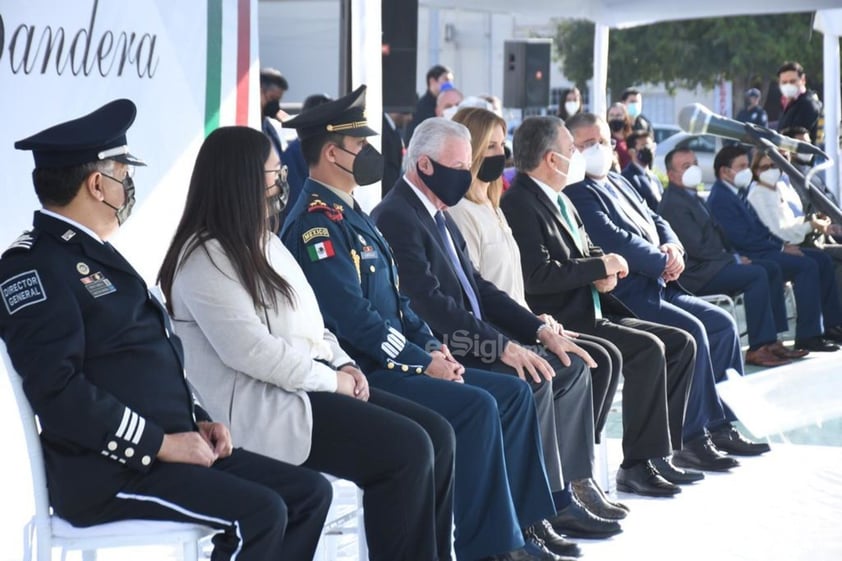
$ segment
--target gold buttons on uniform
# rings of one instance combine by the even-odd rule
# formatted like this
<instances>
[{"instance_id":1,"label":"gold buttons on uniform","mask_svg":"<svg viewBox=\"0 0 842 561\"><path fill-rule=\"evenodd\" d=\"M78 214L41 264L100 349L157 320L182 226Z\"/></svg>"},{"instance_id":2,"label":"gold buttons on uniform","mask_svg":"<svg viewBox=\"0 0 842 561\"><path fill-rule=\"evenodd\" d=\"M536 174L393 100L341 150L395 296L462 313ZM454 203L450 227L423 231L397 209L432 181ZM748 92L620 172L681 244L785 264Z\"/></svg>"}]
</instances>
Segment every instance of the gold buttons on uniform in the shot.
<instances>
[{"instance_id":1,"label":"gold buttons on uniform","mask_svg":"<svg viewBox=\"0 0 842 561\"><path fill-rule=\"evenodd\" d=\"M401 369L403 372L407 372L409 369L408 365L402 365Z\"/></svg>"},{"instance_id":2,"label":"gold buttons on uniform","mask_svg":"<svg viewBox=\"0 0 842 561\"><path fill-rule=\"evenodd\" d=\"M376 270L375 266L373 265L371 265L370 268L370 272L374 273Z\"/></svg>"},{"instance_id":3,"label":"gold buttons on uniform","mask_svg":"<svg viewBox=\"0 0 842 561\"><path fill-rule=\"evenodd\" d=\"M388 362L387 364L387 368L389 369L393 369L395 365L394 364L393 362Z\"/></svg>"}]
</instances>

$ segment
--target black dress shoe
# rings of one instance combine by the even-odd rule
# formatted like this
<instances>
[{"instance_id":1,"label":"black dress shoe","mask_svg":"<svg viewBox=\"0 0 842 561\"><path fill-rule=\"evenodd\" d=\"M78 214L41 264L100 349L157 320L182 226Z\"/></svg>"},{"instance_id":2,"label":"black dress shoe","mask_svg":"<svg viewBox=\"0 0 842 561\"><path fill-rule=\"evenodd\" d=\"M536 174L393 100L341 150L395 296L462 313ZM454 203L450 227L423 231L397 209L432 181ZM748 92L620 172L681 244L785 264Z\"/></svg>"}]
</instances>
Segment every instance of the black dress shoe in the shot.
<instances>
[{"instance_id":1,"label":"black dress shoe","mask_svg":"<svg viewBox=\"0 0 842 561\"><path fill-rule=\"evenodd\" d=\"M823 337L827 340L836 343L842 343L842 329L838 326L826 330L826 331Z\"/></svg>"},{"instance_id":2,"label":"black dress shoe","mask_svg":"<svg viewBox=\"0 0 842 561\"><path fill-rule=\"evenodd\" d=\"M678 485L690 484L704 479L704 473L700 471L682 469L673 465L670 458L655 458L651 460L652 464L663 478L672 483Z\"/></svg>"},{"instance_id":3,"label":"black dress shoe","mask_svg":"<svg viewBox=\"0 0 842 561\"><path fill-rule=\"evenodd\" d=\"M589 511L574 498L570 504L556 514L549 522L557 533L577 538L602 539L621 533L622 529L617 521L609 520L598 517Z\"/></svg>"},{"instance_id":4,"label":"black dress shoe","mask_svg":"<svg viewBox=\"0 0 842 561\"><path fill-rule=\"evenodd\" d=\"M707 471L727 471L739 465L738 461L717 450L707 435L703 435L685 444L682 450L676 451L673 455L672 463L679 467Z\"/></svg>"},{"instance_id":5,"label":"black dress shoe","mask_svg":"<svg viewBox=\"0 0 842 561\"><path fill-rule=\"evenodd\" d=\"M652 465L647 460L636 464L629 468L619 468L616 476L617 486L617 490L625 492L634 493L645 496L660 497L671 497L680 492L680 487L664 479Z\"/></svg>"},{"instance_id":6,"label":"black dress shoe","mask_svg":"<svg viewBox=\"0 0 842 561\"><path fill-rule=\"evenodd\" d=\"M585 507L589 511L599 517L610 520L620 520L625 519L629 511L623 504L610 501L592 479L582 479L571 482L571 489L573 494Z\"/></svg>"},{"instance_id":7,"label":"black dress shoe","mask_svg":"<svg viewBox=\"0 0 842 561\"><path fill-rule=\"evenodd\" d=\"M732 425L726 425L720 429L711 432L711 440L718 449L733 455L746 456L755 456L770 451L770 446L766 443L755 443L748 440L742 435Z\"/></svg>"},{"instance_id":8,"label":"black dress shoe","mask_svg":"<svg viewBox=\"0 0 842 561\"><path fill-rule=\"evenodd\" d=\"M839 346L818 336L805 339L796 340L794 344L796 348L806 350L812 352L834 352L839 350Z\"/></svg>"},{"instance_id":9,"label":"black dress shoe","mask_svg":"<svg viewBox=\"0 0 842 561\"><path fill-rule=\"evenodd\" d=\"M582 554L580 547L574 542L568 540L556 533L551 524L547 520L543 520L524 530L524 539L527 541L539 541L551 552L559 556L566 558L579 558Z\"/></svg>"}]
</instances>

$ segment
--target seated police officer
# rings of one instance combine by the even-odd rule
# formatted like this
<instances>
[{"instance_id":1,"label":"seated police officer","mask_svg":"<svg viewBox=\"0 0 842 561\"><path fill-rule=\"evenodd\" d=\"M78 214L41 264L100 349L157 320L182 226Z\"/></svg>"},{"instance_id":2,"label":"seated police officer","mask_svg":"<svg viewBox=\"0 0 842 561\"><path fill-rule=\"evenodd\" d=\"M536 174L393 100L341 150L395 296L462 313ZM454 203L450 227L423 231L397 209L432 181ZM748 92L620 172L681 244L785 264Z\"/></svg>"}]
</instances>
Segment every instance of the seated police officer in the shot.
<instances>
[{"instance_id":1,"label":"seated police officer","mask_svg":"<svg viewBox=\"0 0 842 561\"><path fill-rule=\"evenodd\" d=\"M184 377L181 343L172 333L166 313L128 262L106 240L128 218L135 200L131 166L146 165L129 154L125 135L137 111L133 102L121 98L83 117L57 125L14 144L17 149L34 151L33 183L43 208L34 215L34 228L20 237L0 258L0 283L4 305L0 307L0 331L29 400L39 418L51 503L56 513L78 527L126 519L166 520L196 523L219 529L212 560L303 560L313 556L331 500L331 485L318 473L233 448L227 427L212 421L194 399Z\"/></svg>"}]
</instances>

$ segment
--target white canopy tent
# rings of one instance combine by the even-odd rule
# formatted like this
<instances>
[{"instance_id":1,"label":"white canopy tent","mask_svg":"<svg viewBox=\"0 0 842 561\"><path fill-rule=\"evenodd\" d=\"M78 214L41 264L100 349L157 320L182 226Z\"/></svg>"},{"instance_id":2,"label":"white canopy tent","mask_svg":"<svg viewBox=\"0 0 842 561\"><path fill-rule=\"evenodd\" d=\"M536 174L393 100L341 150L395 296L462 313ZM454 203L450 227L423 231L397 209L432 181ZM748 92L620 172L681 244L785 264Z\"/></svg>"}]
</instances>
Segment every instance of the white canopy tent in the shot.
<instances>
[{"instance_id":1,"label":"white canopy tent","mask_svg":"<svg viewBox=\"0 0 842 561\"><path fill-rule=\"evenodd\" d=\"M824 33L824 95L826 139L838 138L840 117L840 62L839 39L842 33L842 0L744 0L737 2L733 0L710 0L677 6L674 0L593 0L586 2L579 0L523 0L515 4L508 0L421 0L423 4L431 7L471 9L538 16L588 19L596 23L594 42L594 68L592 108L595 113L604 114L607 107L606 93L607 85L608 38L610 28L625 28L665 21L728 16L818 11L815 28ZM826 151L836 165L827 171L827 184L839 188L839 149L838 142L827 142Z\"/></svg>"}]
</instances>

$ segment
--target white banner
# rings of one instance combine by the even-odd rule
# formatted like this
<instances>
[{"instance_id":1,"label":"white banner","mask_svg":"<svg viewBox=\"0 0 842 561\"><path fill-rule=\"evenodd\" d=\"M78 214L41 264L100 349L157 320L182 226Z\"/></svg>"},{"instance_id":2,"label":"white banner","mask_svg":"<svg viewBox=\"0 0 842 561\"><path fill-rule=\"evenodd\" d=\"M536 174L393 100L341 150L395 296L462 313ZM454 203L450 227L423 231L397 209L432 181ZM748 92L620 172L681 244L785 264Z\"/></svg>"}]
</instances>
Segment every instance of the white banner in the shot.
<instances>
[{"instance_id":1,"label":"white banner","mask_svg":"<svg viewBox=\"0 0 842 561\"><path fill-rule=\"evenodd\" d=\"M148 167L136 169L137 203L134 213L114 242L151 285L181 212L196 152L208 130L220 125L241 124L259 125L259 109L256 0L66 0L0 0L0 194L0 253L32 223L32 212L40 207L31 184L32 154L13 149L14 142L52 125L87 114L107 102L125 96L138 106L138 117L127 135L131 152L147 161ZM7 380L0 378L0 426L13 429L5 433L4 477L0 479L0 541L0 561L20 558L22 526L33 513L26 454Z\"/></svg>"}]
</instances>

